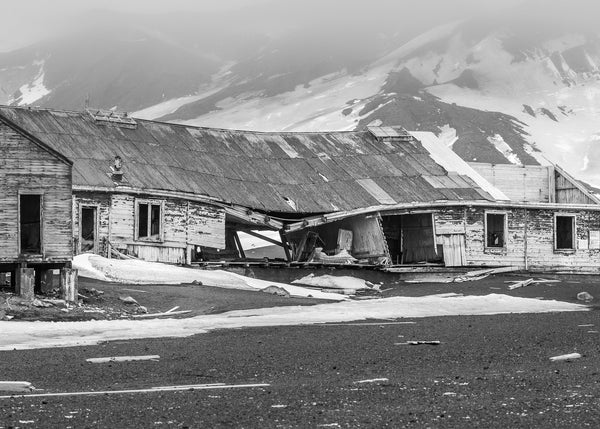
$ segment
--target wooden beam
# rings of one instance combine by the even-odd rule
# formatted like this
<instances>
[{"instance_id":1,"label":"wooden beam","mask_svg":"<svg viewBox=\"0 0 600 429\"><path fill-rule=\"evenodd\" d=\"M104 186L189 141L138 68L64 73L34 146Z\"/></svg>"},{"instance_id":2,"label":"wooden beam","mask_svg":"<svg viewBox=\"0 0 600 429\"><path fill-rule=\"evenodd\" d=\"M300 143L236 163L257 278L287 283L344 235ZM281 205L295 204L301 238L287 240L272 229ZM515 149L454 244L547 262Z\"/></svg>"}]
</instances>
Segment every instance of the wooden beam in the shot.
<instances>
[{"instance_id":1,"label":"wooden beam","mask_svg":"<svg viewBox=\"0 0 600 429\"><path fill-rule=\"evenodd\" d=\"M287 239L284 232L280 230L279 232L281 240L287 261L290 262L292 261L292 257L290 251L289 245Z\"/></svg>"},{"instance_id":2,"label":"wooden beam","mask_svg":"<svg viewBox=\"0 0 600 429\"><path fill-rule=\"evenodd\" d=\"M246 258L245 253L238 235L237 231L233 231L233 234L236 245L238 248L241 258Z\"/></svg>"}]
</instances>

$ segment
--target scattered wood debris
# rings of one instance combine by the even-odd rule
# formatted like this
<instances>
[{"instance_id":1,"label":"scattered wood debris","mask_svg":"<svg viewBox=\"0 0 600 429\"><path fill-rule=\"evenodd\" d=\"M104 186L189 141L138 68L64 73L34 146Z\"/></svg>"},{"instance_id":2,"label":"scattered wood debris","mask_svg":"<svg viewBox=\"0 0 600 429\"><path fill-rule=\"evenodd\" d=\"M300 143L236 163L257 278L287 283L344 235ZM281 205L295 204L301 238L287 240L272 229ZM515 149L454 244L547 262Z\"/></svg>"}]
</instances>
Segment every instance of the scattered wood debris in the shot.
<instances>
[{"instance_id":1,"label":"scattered wood debris","mask_svg":"<svg viewBox=\"0 0 600 429\"><path fill-rule=\"evenodd\" d=\"M515 290L513 289L524 287L534 283L534 279L531 278L526 280L516 282L511 285L508 286L508 289L511 290Z\"/></svg>"},{"instance_id":2,"label":"scattered wood debris","mask_svg":"<svg viewBox=\"0 0 600 429\"><path fill-rule=\"evenodd\" d=\"M487 269L477 270L468 272L461 276L455 278L453 282L475 281L484 279L489 276L495 274L517 271L520 269L517 267L510 266L508 267L503 267Z\"/></svg>"},{"instance_id":3,"label":"scattered wood debris","mask_svg":"<svg viewBox=\"0 0 600 429\"><path fill-rule=\"evenodd\" d=\"M552 361L568 361L580 358L582 357L582 355L578 353L569 353L571 354L566 354L550 357L551 362Z\"/></svg>"},{"instance_id":4,"label":"scattered wood debris","mask_svg":"<svg viewBox=\"0 0 600 429\"><path fill-rule=\"evenodd\" d=\"M413 279L405 280L405 283L458 283L470 281L476 281L484 279L491 275L496 274L510 272L519 270L519 267L508 266L510 267L505 267L493 268L470 271L458 276L429 274L419 275L415 276Z\"/></svg>"},{"instance_id":5,"label":"scattered wood debris","mask_svg":"<svg viewBox=\"0 0 600 429\"><path fill-rule=\"evenodd\" d=\"M191 313L191 310L184 310L182 311L171 311L159 313L145 314L137 314L130 317L137 318L151 318L176 315Z\"/></svg>"},{"instance_id":6,"label":"scattered wood debris","mask_svg":"<svg viewBox=\"0 0 600 429\"><path fill-rule=\"evenodd\" d=\"M368 379L356 381L353 382L356 384L362 384L371 383L386 382L390 380L387 378L376 378L374 379Z\"/></svg>"},{"instance_id":7,"label":"scattered wood debris","mask_svg":"<svg viewBox=\"0 0 600 429\"><path fill-rule=\"evenodd\" d=\"M115 356L111 357L91 358L86 359L87 362L92 363L103 363L118 362L141 361L158 361L161 357L158 355L143 355L141 356Z\"/></svg>"},{"instance_id":8,"label":"scattered wood debris","mask_svg":"<svg viewBox=\"0 0 600 429\"><path fill-rule=\"evenodd\" d=\"M537 279L530 278L525 280L519 281L507 281L507 283L513 283L507 287L509 288L507 289L511 290L527 286L534 284L551 283L555 283L560 282L560 280L546 279L541 278Z\"/></svg>"},{"instance_id":9,"label":"scattered wood debris","mask_svg":"<svg viewBox=\"0 0 600 429\"><path fill-rule=\"evenodd\" d=\"M22 381L0 381L0 391L21 392L30 392L36 389L30 382Z\"/></svg>"}]
</instances>

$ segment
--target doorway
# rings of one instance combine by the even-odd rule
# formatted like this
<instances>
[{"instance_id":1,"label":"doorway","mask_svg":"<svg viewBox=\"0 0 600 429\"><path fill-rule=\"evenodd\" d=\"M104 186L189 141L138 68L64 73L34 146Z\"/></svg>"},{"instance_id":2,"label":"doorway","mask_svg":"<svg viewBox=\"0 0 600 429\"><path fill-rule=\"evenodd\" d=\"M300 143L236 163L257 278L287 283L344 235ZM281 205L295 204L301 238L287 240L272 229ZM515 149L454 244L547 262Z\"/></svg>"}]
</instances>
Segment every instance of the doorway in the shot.
<instances>
[{"instance_id":1,"label":"doorway","mask_svg":"<svg viewBox=\"0 0 600 429\"><path fill-rule=\"evenodd\" d=\"M97 247L97 207L82 207L80 215L80 235L79 239L80 245L80 253L96 253Z\"/></svg>"},{"instance_id":2,"label":"doorway","mask_svg":"<svg viewBox=\"0 0 600 429\"><path fill-rule=\"evenodd\" d=\"M19 214L20 236L20 248L22 254L42 254L41 227L41 195L25 194L21 194L19 201Z\"/></svg>"},{"instance_id":3,"label":"doorway","mask_svg":"<svg viewBox=\"0 0 600 429\"><path fill-rule=\"evenodd\" d=\"M382 224L389 250L392 264L410 264L440 262L441 258L438 252L434 238L433 225L433 217L431 213L416 213L418 214L386 215L382 215Z\"/></svg>"}]
</instances>

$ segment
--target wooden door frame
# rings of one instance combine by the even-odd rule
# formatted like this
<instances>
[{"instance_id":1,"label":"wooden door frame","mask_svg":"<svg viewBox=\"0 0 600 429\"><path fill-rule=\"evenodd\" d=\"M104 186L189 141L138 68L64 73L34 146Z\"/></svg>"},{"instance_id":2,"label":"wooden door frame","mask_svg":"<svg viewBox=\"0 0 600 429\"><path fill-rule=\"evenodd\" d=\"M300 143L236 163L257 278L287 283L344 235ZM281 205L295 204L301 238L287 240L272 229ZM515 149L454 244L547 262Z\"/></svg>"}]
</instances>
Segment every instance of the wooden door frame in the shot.
<instances>
[{"instance_id":1,"label":"wooden door frame","mask_svg":"<svg viewBox=\"0 0 600 429\"><path fill-rule=\"evenodd\" d=\"M92 253L96 253L99 249L99 240L98 236L99 226L99 216L100 204L95 204L79 203L78 220L78 244L77 253L80 254L82 253L81 246L82 248L82 215L83 209L94 209L94 242L93 246Z\"/></svg>"},{"instance_id":2,"label":"wooden door frame","mask_svg":"<svg viewBox=\"0 0 600 429\"><path fill-rule=\"evenodd\" d=\"M43 259L45 255L45 251L44 228L44 193L37 190L18 190L17 197L17 235L18 255L26 255L22 252L21 243L21 195L36 195L40 197L40 254L26 254L33 256L42 256Z\"/></svg>"}]
</instances>

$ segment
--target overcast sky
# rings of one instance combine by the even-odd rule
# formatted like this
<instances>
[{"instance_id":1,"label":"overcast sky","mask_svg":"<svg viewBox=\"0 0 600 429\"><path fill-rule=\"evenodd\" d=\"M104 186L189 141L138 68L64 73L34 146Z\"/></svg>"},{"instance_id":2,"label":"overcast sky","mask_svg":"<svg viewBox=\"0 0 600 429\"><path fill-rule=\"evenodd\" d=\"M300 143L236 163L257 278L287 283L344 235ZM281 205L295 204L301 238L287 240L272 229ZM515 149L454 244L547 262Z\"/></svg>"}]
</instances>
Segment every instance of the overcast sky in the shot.
<instances>
[{"instance_id":1,"label":"overcast sky","mask_svg":"<svg viewBox=\"0 0 600 429\"><path fill-rule=\"evenodd\" d=\"M532 16L541 10L554 9L556 4L564 4L575 14L580 13L582 18L587 17L595 21L600 14L600 1L594 0L335 0L135 0L0 0L3 7L0 24L0 50L6 51L32 43L47 35L56 33L57 29L64 28L79 20L82 15L98 10L109 10L134 13L162 13L180 11L196 12L212 16L216 12L236 11L245 8L249 10L260 10L264 18L268 19L271 12L275 22L281 25L293 25L295 19L303 19L303 14L318 14L325 10L340 12L334 16L341 22L347 21L355 25L368 21L375 22L379 17L390 20L390 15L396 19L399 28L413 20L424 20L431 19L432 25L438 24L445 14L451 19L462 17L467 18L482 12L488 12L520 3L537 4L532 8L523 8L518 15ZM227 13L221 13L220 18L227 24ZM290 5L290 14L281 13ZM586 4L586 10L580 6Z\"/></svg>"}]
</instances>

